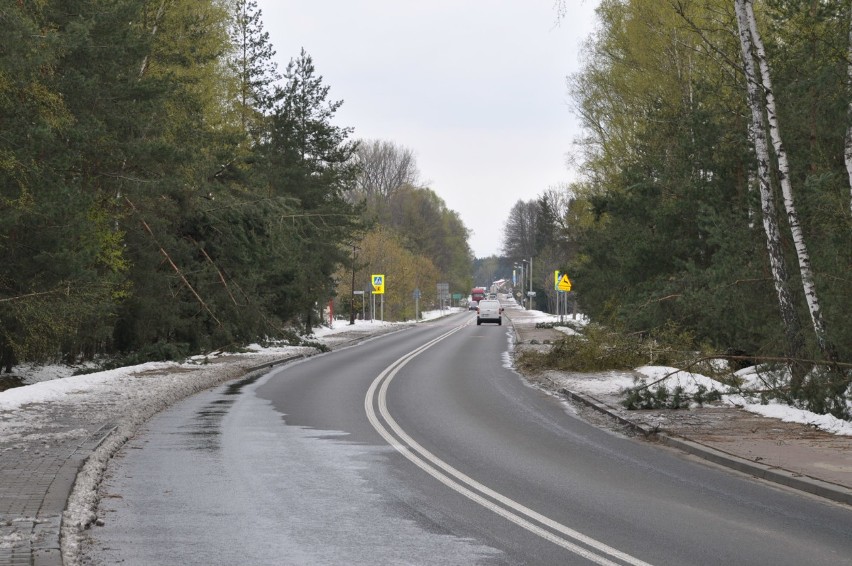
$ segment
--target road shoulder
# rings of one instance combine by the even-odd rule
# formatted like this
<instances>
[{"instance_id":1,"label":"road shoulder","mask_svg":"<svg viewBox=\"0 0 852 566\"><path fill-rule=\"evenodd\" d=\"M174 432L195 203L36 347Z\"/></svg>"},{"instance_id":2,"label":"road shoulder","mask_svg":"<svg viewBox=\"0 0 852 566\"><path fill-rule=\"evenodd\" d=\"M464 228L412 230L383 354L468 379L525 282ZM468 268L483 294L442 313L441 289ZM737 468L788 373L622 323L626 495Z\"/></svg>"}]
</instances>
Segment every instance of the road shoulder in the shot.
<instances>
[{"instance_id":1,"label":"road shoulder","mask_svg":"<svg viewBox=\"0 0 852 566\"><path fill-rule=\"evenodd\" d=\"M736 407L707 405L684 410L627 410L620 404L621 396L616 392L602 393L601 382L613 378L612 371L605 374L587 374L548 371L522 374L528 382L605 415L620 427L628 429L642 439L682 450L690 454L743 473L847 505L852 505L852 440L847 436L834 435L808 425L787 422L755 414ZM528 349L543 350L565 336L560 331L535 325L534 318L518 307L506 311L513 330L515 353ZM621 381L632 379L632 375L626 374Z\"/></svg>"}]
</instances>

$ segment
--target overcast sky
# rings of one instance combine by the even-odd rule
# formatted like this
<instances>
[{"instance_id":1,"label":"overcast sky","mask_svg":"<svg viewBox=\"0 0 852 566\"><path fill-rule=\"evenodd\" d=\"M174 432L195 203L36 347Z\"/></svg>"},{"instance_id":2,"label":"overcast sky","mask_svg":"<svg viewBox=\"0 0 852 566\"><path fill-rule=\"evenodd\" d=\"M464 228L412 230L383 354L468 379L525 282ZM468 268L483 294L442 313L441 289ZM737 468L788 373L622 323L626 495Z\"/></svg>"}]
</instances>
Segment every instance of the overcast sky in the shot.
<instances>
[{"instance_id":1,"label":"overcast sky","mask_svg":"<svg viewBox=\"0 0 852 566\"><path fill-rule=\"evenodd\" d=\"M503 227L512 206L519 200L532 200L548 188L577 178L565 163L578 129L567 92L566 77L579 69L581 44L594 30L594 9L599 0L565 0L571 11L559 24L552 0L273 0L258 0L266 30L270 33L280 70L304 47L330 91L331 100L344 100L334 124L354 128L354 138L389 140L414 151L422 180L459 214L472 233L469 242L477 258L501 253Z\"/></svg>"}]
</instances>

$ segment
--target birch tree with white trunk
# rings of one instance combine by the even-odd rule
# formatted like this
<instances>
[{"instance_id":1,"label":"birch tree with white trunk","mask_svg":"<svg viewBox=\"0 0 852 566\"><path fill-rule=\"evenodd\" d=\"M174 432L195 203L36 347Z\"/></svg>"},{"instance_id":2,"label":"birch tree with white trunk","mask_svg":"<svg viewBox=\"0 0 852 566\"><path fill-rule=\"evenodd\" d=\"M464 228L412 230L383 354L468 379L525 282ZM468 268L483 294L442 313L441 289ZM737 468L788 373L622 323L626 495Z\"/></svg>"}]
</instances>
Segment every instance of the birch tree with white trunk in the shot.
<instances>
[{"instance_id":1,"label":"birch tree with white trunk","mask_svg":"<svg viewBox=\"0 0 852 566\"><path fill-rule=\"evenodd\" d=\"M769 146L764 109L763 96L759 88L755 66L752 38L748 17L747 0L734 0L744 69L747 84L748 102L752 117L752 131L757 162L759 188L763 225L765 233L771 272L778 299L786 339L788 356L800 357L802 346L801 325L789 289L787 272L774 200L774 193L770 177L770 161Z\"/></svg>"},{"instance_id":2,"label":"birch tree with white trunk","mask_svg":"<svg viewBox=\"0 0 852 566\"><path fill-rule=\"evenodd\" d=\"M742 4L742 10L747 21L753 51L758 63L761 83L758 91L762 90L764 98L757 100L764 104L769 127L769 135L777 158L778 174L785 209L797 257L803 289L819 348L826 359L834 361L836 356L828 339L825 322L823 318L812 271L810 257L807 248L798 213L795 206L788 157L781 135L770 69L764 45L758 29L753 7L753 0L737 0L737 4ZM738 22L740 17L738 8Z\"/></svg>"}]
</instances>

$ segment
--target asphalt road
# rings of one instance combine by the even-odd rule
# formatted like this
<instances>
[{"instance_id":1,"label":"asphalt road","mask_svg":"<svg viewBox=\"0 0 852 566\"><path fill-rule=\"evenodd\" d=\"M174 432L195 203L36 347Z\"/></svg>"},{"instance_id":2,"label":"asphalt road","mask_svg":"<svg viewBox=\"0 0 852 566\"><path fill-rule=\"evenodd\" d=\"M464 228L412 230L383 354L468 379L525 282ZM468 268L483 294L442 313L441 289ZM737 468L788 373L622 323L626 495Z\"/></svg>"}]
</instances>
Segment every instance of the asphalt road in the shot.
<instances>
[{"instance_id":1,"label":"asphalt road","mask_svg":"<svg viewBox=\"0 0 852 566\"><path fill-rule=\"evenodd\" d=\"M506 327L475 324L475 315L465 313L286 366L256 380L237 383L186 400L151 421L145 432L127 445L109 472L99 513L104 525L94 528L83 561L89 564L511 564L852 564L852 512L847 508L774 487L587 424L559 399L529 387L508 366L509 335Z\"/></svg>"}]
</instances>

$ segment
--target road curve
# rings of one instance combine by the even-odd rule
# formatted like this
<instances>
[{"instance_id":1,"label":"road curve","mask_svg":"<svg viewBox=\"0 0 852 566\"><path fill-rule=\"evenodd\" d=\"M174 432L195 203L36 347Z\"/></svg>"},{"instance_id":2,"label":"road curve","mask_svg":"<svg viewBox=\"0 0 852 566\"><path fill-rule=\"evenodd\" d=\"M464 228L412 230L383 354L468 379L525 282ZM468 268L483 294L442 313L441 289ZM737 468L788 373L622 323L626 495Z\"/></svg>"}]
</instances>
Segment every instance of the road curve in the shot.
<instances>
[{"instance_id":1,"label":"road curve","mask_svg":"<svg viewBox=\"0 0 852 566\"><path fill-rule=\"evenodd\" d=\"M122 560L128 563L226 563L240 557L244 563L325 564L831 564L849 563L852 552L852 513L850 509L784 490L588 425L559 399L524 384L508 365L509 335L505 326L471 324L474 315L462 314L286 366L255 382L194 397L159 416L123 453L104 488L112 494L101 507L105 525L94 532L87 559L94 564Z\"/></svg>"}]
</instances>

